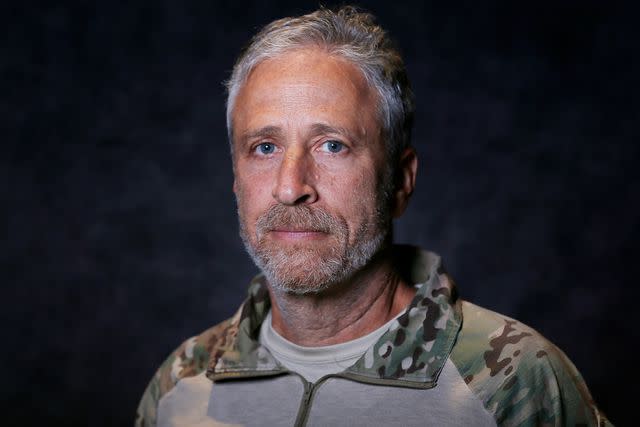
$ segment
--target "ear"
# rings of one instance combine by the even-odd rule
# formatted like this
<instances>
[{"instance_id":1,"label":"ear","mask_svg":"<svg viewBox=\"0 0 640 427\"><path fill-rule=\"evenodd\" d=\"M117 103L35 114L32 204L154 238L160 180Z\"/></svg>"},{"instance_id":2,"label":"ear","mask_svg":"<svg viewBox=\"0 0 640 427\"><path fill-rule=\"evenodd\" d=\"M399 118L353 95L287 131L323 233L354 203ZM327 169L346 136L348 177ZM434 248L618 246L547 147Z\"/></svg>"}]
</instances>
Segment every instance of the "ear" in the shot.
<instances>
[{"instance_id":1,"label":"ear","mask_svg":"<svg viewBox=\"0 0 640 427\"><path fill-rule=\"evenodd\" d=\"M392 216L396 218L400 217L407 207L410 197L414 190L415 186L415 182L418 164L417 154L412 147L406 147L400 155L399 166L395 178L396 186L393 199L394 202L392 212Z\"/></svg>"},{"instance_id":2,"label":"ear","mask_svg":"<svg viewBox=\"0 0 640 427\"><path fill-rule=\"evenodd\" d=\"M232 187L233 193L237 195L237 185L235 177L234 178Z\"/></svg>"}]
</instances>

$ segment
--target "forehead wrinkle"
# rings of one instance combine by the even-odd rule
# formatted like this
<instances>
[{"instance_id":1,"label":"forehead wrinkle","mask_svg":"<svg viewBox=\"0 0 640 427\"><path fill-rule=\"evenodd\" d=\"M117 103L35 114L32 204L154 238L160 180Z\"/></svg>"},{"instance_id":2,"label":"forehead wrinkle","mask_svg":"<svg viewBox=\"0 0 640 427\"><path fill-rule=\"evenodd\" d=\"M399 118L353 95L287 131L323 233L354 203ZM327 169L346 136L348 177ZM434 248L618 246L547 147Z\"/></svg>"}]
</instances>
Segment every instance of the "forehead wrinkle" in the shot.
<instances>
[{"instance_id":1,"label":"forehead wrinkle","mask_svg":"<svg viewBox=\"0 0 640 427\"><path fill-rule=\"evenodd\" d=\"M339 55L335 55L316 47L308 47L285 52L274 57L268 58L260 62L250 71L240 92L247 91L253 85L257 74L264 78L265 70L271 70L278 67L278 72L269 76L278 80L279 85L289 91L287 97L295 99L300 92L304 92L307 88L316 86L315 82L309 79L307 73L299 72L310 68L321 71L330 68L332 73L337 74L338 79L333 79L332 89L344 94L351 93L369 97L373 94L373 101L377 104L378 99L377 92L368 82L364 73L357 65ZM335 85L336 80L341 82ZM286 82L282 81L283 77Z\"/></svg>"}]
</instances>

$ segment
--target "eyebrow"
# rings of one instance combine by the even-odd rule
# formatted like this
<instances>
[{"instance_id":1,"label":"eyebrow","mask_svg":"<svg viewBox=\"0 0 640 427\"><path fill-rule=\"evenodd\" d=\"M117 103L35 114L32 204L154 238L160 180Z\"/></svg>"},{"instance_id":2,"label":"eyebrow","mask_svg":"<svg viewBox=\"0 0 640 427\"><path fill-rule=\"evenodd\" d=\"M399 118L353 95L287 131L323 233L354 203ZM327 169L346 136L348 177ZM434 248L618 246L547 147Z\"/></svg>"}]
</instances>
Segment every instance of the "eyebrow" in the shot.
<instances>
[{"instance_id":1,"label":"eyebrow","mask_svg":"<svg viewBox=\"0 0 640 427\"><path fill-rule=\"evenodd\" d=\"M277 126L266 126L253 131L246 132L241 135L241 140L245 140L268 137L280 137L283 133L281 128Z\"/></svg>"},{"instance_id":2,"label":"eyebrow","mask_svg":"<svg viewBox=\"0 0 640 427\"><path fill-rule=\"evenodd\" d=\"M310 126L310 135L315 136L329 134L334 134L343 135L353 141L358 139L356 135L350 130L346 128L338 126L333 126L323 123L315 123ZM269 126L265 126L256 130L244 132L239 140L246 141L263 138L283 138L284 133L281 127L271 125Z\"/></svg>"},{"instance_id":3,"label":"eyebrow","mask_svg":"<svg viewBox=\"0 0 640 427\"><path fill-rule=\"evenodd\" d=\"M357 140L356 136L354 135L352 131L346 128L337 126L333 126L321 123L316 123L311 126L311 132L313 135L330 134L337 134L346 136L349 140Z\"/></svg>"}]
</instances>

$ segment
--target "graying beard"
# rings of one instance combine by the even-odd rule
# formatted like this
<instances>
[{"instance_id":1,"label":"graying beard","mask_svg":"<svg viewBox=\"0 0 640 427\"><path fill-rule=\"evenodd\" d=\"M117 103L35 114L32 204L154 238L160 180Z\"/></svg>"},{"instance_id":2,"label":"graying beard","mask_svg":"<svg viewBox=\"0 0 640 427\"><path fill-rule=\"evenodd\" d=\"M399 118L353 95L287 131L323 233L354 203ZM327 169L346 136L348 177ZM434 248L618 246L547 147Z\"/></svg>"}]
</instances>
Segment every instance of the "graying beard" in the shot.
<instances>
[{"instance_id":1,"label":"graying beard","mask_svg":"<svg viewBox=\"0 0 640 427\"><path fill-rule=\"evenodd\" d=\"M357 245L345 248L343 255L337 254L335 248L325 259L320 259L320 254L316 255L319 262L311 268L305 266L308 270L305 275L301 275L300 269L304 267L296 264L296 257L288 254L283 251L257 250L251 245L241 220L240 225L240 234L246 250L254 262L261 270L270 284L276 289L295 295L306 295L322 293L336 284L344 281L364 267L381 248L387 236L388 230L381 224L376 224L379 231L373 238L366 239L366 226L358 230ZM306 254L306 260L313 259L314 254ZM297 272L292 276L291 271Z\"/></svg>"},{"instance_id":2,"label":"graying beard","mask_svg":"<svg viewBox=\"0 0 640 427\"><path fill-rule=\"evenodd\" d=\"M260 268L270 284L276 289L292 294L301 295L318 294L347 279L365 266L381 247L385 239L385 234L380 231L374 238L366 240L360 244L347 249L343 256L339 256L335 253L321 260L312 267L297 265L297 261L283 251L279 251L275 254L270 251L255 251L243 237L245 247L256 265ZM309 270L304 275L300 275L300 270L305 267ZM308 260L313 259L313 254L303 255ZM293 270L297 273L294 278Z\"/></svg>"},{"instance_id":3,"label":"graying beard","mask_svg":"<svg viewBox=\"0 0 640 427\"><path fill-rule=\"evenodd\" d=\"M300 268L292 265L292 257L281 251L274 253L268 250L259 251L252 247L239 210L238 215L240 226L240 235L246 250L256 265L263 273L270 284L276 289L295 295L301 295L320 294L336 284L344 281L364 267L383 246L391 231L391 219L388 207L393 196L394 180L393 182L394 170L390 168L385 171L385 176L382 181L383 183L376 196L377 200L374 226L377 230L376 234L370 239L365 238L369 228L366 223L357 230L357 244L351 247L347 246L344 251L344 255L338 255L333 247L329 258L320 259L320 254L316 257L319 262L312 270L307 266L308 272L305 278L279 277L278 271L286 273ZM306 259L313 258L309 254Z\"/></svg>"}]
</instances>

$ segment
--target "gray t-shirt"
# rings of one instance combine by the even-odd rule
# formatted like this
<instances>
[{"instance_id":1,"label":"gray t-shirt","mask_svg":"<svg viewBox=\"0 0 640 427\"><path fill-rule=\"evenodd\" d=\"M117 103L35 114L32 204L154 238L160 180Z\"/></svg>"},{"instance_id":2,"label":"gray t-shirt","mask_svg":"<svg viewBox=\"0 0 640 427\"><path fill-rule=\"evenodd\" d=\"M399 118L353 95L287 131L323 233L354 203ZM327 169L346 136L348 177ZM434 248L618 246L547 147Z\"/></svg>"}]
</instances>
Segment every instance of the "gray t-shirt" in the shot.
<instances>
[{"instance_id":1,"label":"gray t-shirt","mask_svg":"<svg viewBox=\"0 0 640 427\"><path fill-rule=\"evenodd\" d=\"M261 326L259 339L261 344L269 350L278 362L288 369L301 375L312 384L325 375L341 372L356 362L369 347L373 346L388 329L395 318L365 336L346 342L329 346L311 347L301 346L288 341L274 330L272 324L272 316L270 311Z\"/></svg>"}]
</instances>

